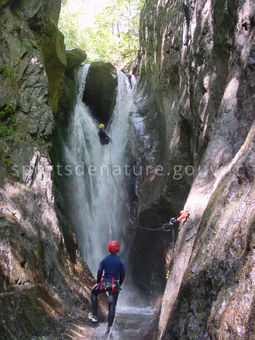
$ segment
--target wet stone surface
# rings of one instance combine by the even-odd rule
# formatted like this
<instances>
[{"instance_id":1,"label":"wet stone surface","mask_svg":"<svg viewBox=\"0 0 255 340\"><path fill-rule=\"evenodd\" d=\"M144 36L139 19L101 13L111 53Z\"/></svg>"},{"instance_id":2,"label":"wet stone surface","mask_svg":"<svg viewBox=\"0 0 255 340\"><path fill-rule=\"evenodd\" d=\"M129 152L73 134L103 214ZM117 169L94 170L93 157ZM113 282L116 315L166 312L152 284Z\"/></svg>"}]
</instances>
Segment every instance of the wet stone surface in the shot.
<instances>
[{"instance_id":1,"label":"wet stone surface","mask_svg":"<svg viewBox=\"0 0 255 340\"><path fill-rule=\"evenodd\" d=\"M133 313L135 314L129 313L125 313L116 313L116 317L111 334L109 337L109 339L114 340L121 340L126 339L124 340L135 339L142 339L147 332L150 327L153 318L153 314ZM101 323L96 329L93 335L92 339L95 340L103 339L108 340L108 335L106 333L107 327L107 323Z\"/></svg>"}]
</instances>

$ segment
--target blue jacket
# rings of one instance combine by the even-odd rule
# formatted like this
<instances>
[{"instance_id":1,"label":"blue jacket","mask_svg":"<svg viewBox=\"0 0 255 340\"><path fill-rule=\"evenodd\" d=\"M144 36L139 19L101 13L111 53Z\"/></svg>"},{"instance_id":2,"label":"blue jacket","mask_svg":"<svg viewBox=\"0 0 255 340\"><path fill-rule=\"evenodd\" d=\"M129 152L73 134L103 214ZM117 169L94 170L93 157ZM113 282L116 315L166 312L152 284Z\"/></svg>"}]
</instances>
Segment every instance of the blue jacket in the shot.
<instances>
[{"instance_id":1,"label":"blue jacket","mask_svg":"<svg viewBox=\"0 0 255 340\"><path fill-rule=\"evenodd\" d=\"M112 278L114 278L114 280L120 280L120 285L121 285L124 279L125 273L125 265L123 259L116 254L112 253L111 254L105 257L104 258L100 263L99 267L98 272L97 282L100 282L103 271L104 271L104 280L111 282L112 282Z\"/></svg>"}]
</instances>

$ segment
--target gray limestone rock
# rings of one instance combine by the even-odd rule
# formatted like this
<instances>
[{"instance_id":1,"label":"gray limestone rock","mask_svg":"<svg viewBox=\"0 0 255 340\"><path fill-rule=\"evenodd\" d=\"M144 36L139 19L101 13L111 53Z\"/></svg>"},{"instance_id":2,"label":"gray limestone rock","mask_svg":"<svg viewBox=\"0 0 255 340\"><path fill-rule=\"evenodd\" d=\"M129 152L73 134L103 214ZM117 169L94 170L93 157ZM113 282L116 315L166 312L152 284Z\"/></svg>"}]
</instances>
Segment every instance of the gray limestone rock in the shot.
<instances>
[{"instance_id":1,"label":"gray limestone rock","mask_svg":"<svg viewBox=\"0 0 255 340\"><path fill-rule=\"evenodd\" d=\"M144 274L150 285L157 287L165 272L164 263L170 264L170 273L165 289L160 312L158 331L154 332L154 339L225 339L229 338L248 339L254 336L253 309L254 304L253 279L248 273L252 257L254 216L252 199L254 188L254 160L252 156L254 147L254 64L254 5L250 1L234 2L194 0L190 1L147 2L142 12L141 20L139 64L141 97L146 99L140 103L140 116L144 116L145 133L152 150L141 149L139 156L143 165L151 164L150 155L156 154L165 168L165 177L153 180L148 176L139 177L138 198L138 212L141 222L147 227L153 227L156 218L176 216L183 207L190 211L192 219L175 231L178 235L174 253L169 248L170 240L163 242L160 234L152 239L149 233L139 231L134 238L134 259L139 255L139 245L142 239L144 245L155 252L143 252L143 261L135 263L134 269L138 284L149 291L150 287L143 284ZM143 270L145 261L150 261L154 270L153 274ZM161 122L160 134L155 135L153 127L157 126ZM157 267L158 259L165 256L162 266ZM158 141L156 151L152 147L154 140ZM190 176L186 170L188 166L193 170Z\"/></svg>"},{"instance_id":2,"label":"gray limestone rock","mask_svg":"<svg viewBox=\"0 0 255 340\"><path fill-rule=\"evenodd\" d=\"M53 182L53 169L49 154L55 123L62 120L58 116L58 108L63 85L66 62L63 38L56 26L60 7L60 1L48 1L44 0L32 1L0 1L0 51L0 111L7 111L6 118L2 115L0 121L0 289L0 339L28 339L45 337L53 339L66 336L75 322L82 321L87 328L87 335L91 329L86 323L84 310L88 310L90 303L89 289L93 284L93 279L89 270L80 255L76 240L62 206Z\"/></svg>"}]
</instances>

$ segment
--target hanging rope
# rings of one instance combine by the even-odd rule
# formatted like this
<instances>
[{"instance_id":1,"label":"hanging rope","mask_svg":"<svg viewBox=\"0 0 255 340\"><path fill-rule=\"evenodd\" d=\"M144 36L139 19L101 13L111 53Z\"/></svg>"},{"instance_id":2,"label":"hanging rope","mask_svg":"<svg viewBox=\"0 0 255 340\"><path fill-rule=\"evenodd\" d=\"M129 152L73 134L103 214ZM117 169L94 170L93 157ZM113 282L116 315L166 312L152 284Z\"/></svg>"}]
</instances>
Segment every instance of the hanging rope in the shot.
<instances>
[{"instance_id":1,"label":"hanging rope","mask_svg":"<svg viewBox=\"0 0 255 340\"><path fill-rule=\"evenodd\" d=\"M148 228L142 227L134 223L133 223L137 229L148 231L159 231L170 232L174 225L175 224L172 224L169 220L169 222L164 224L159 227L153 228Z\"/></svg>"},{"instance_id":2,"label":"hanging rope","mask_svg":"<svg viewBox=\"0 0 255 340\"><path fill-rule=\"evenodd\" d=\"M112 225L110 219L109 209L106 208L106 204L104 199L104 207L105 211L108 216L107 220L108 224L109 231L110 235L109 234L110 238L111 240L112 238L113 231L112 229Z\"/></svg>"},{"instance_id":3,"label":"hanging rope","mask_svg":"<svg viewBox=\"0 0 255 340\"><path fill-rule=\"evenodd\" d=\"M111 328L106 340L109 340L111 336L114 326L116 318L117 317L115 317Z\"/></svg>"},{"instance_id":4,"label":"hanging rope","mask_svg":"<svg viewBox=\"0 0 255 340\"><path fill-rule=\"evenodd\" d=\"M107 125L106 131L108 132L108 128L109 129L113 119L114 114L112 113L111 117Z\"/></svg>"},{"instance_id":5,"label":"hanging rope","mask_svg":"<svg viewBox=\"0 0 255 340\"><path fill-rule=\"evenodd\" d=\"M159 231L170 232L176 224L176 223L181 221L181 220L185 219L182 226L186 223L187 219L189 219L189 213L185 211L181 211L180 213L181 215L177 218L174 217L170 219L168 223L165 223L159 227L153 228L147 228L136 225L132 220L132 224L135 225L136 228L139 229L147 231Z\"/></svg>"},{"instance_id":6,"label":"hanging rope","mask_svg":"<svg viewBox=\"0 0 255 340\"><path fill-rule=\"evenodd\" d=\"M142 227L134 223L130 217L129 219L130 223L134 225L136 229L153 232L154 231L172 232L172 247L173 247L175 242L174 233L174 226L179 222L184 219L182 226L183 227L190 215L188 211L180 211L180 216L177 218L174 217L170 219L168 223L163 223L160 227L152 228L148 228ZM113 174L112 160L111 157L111 143L110 145L109 152L111 171L111 175L117 189L118 195L120 200L122 200L118 186L115 178Z\"/></svg>"},{"instance_id":7,"label":"hanging rope","mask_svg":"<svg viewBox=\"0 0 255 340\"><path fill-rule=\"evenodd\" d=\"M159 227L155 228L148 228L142 227L136 224L129 218L129 221L138 229L148 231L160 231L169 232L174 229L173 228L176 223L181 221L182 219L186 219L185 220L182 226L183 228L183 226L189 217L189 212L185 211L180 211L180 216L177 218L172 217L168 223L165 223ZM111 175L112 177L118 192L119 199L122 200L118 186L115 178L113 174L112 166L111 151L111 144L109 150L110 161L111 171Z\"/></svg>"},{"instance_id":8,"label":"hanging rope","mask_svg":"<svg viewBox=\"0 0 255 340\"><path fill-rule=\"evenodd\" d=\"M111 157L111 142L108 144L110 144L109 153L110 161L111 171L111 175L115 184L115 186L116 186L119 198L121 200L120 192L115 178L113 174L112 160Z\"/></svg>"}]
</instances>

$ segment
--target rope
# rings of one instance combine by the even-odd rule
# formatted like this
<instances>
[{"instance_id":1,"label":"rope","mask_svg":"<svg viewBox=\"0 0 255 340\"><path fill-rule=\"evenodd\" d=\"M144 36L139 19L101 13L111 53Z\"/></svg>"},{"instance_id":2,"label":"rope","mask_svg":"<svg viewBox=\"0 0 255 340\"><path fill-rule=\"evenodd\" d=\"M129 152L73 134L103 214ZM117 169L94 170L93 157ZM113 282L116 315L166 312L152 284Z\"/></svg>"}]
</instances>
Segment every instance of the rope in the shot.
<instances>
[{"instance_id":1,"label":"rope","mask_svg":"<svg viewBox=\"0 0 255 340\"><path fill-rule=\"evenodd\" d=\"M133 226L134 224L136 228L139 229L147 231L160 231L169 232L173 229L174 225L174 224L169 221L168 223L165 223L159 227L153 228L148 228L142 227L138 225L136 225L132 220Z\"/></svg>"},{"instance_id":2,"label":"rope","mask_svg":"<svg viewBox=\"0 0 255 340\"><path fill-rule=\"evenodd\" d=\"M180 213L187 213L187 216L184 217L184 214L182 218L182 216L182 215L177 219L175 219L175 222L170 221L172 220L172 219L167 223L165 223L159 227L155 228L148 228L142 227L136 224L129 218L129 221L138 229L146 231L161 231L168 232L172 231L172 237L173 241L172 242L174 246L174 229L173 231L174 224L178 221L179 223L183 217L184 219L185 217L184 223L183 221L182 227L183 227L189 217L189 213L183 211ZM118 192L119 199L122 200L118 186L115 178L113 174L111 154L111 143L110 145L109 152L111 171L111 175L112 177Z\"/></svg>"},{"instance_id":3,"label":"rope","mask_svg":"<svg viewBox=\"0 0 255 340\"><path fill-rule=\"evenodd\" d=\"M139 229L147 231L157 231L172 232L172 238L171 247L173 250L174 252L175 239L174 230L174 226L177 222L181 222L177 220L179 219L175 219L175 222L170 221L172 220L172 219L167 223L164 224L159 227L155 228L148 228L142 227L138 225L137 225L130 219L129 219L136 228ZM189 215L187 216L183 222L182 226L180 227L182 228L186 222L189 217ZM169 269L168 272L169 274Z\"/></svg>"},{"instance_id":4,"label":"rope","mask_svg":"<svg viewBox=\"0 0 255 340\"><path fill-rule=\"evenodd\" d=\"M170 229L168 230L164 230L163 226L167 226L165 225L169 226L168 222L167 224L163 224L162 226L155 228L148 228L142 227L133 223L137 229L148 231L162 231L160 230L165 231L170 231Z\"/></svg>"},{"instance_id":5,"label":"rope","mask_svg":"<svg viewBox=\"0 0 255 340\"><path fill-rule=\"evenodd\" d=\"M114 113L112 113L111 117L107 125L106 131L108 132L108 130L109 130L113 119Z\"/></svg>"},{"instance_id":6,"label":"rope","mask_svg":"<svg viewBox=\"0 0 255 340\"><path fill-rule=\"evenodd\" d=\"M105 199L104 201L104 206L105 212L108 212L108 216L107 220L109 229L110 237L111 240L112 238L112 224L111 224L109 211L110 210L106 209Z\"/></svg>"},{"instance_id":7,"label":"rope","mask_svg":"<svg viewBox=\"0 0 255 340\"><path fill-rule=\"evenodd\" d=\"M114 320L112 326L108 335L106 339L107 340L109 340L112 333L113 328L115 323L116 317L114 317Z\"/></svg>"},{"instance_id":8,"label":"rope","mask_svg":"<svg viewBox=\"0 0 255 340\"><path fill-rule=\"evenodd\" d=\"M111 155L111 145L110 143L109 154L110 158L111 174L112 177L118 192L119 199L121 200L120 192L115 178L113 174L112 162Z\"/></svg>"},{"instance_id":9,"label":"rope","mask_svg":"<svg viewBox=\"0 0 255 340\"><path fill-rule=\"evenodd\" d=\"M136 228L147 231L159 231L170 232L171 230L172 234L172 240L171 244L172 243L171 247L172 249L175 243L174 230L173 228L174 226L175 225L169 222L164 224L159 227L155 228L145 228L138 225L136 225Z\"/></svg>"}]
</instances>

